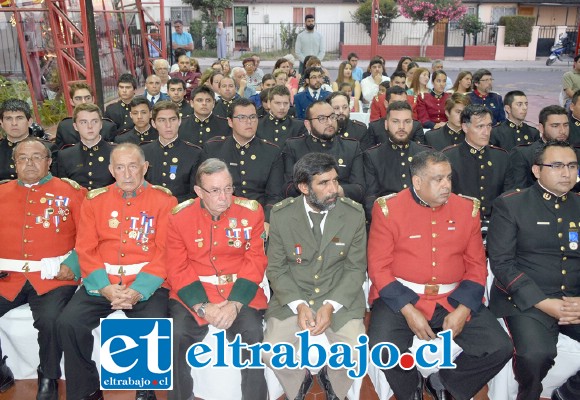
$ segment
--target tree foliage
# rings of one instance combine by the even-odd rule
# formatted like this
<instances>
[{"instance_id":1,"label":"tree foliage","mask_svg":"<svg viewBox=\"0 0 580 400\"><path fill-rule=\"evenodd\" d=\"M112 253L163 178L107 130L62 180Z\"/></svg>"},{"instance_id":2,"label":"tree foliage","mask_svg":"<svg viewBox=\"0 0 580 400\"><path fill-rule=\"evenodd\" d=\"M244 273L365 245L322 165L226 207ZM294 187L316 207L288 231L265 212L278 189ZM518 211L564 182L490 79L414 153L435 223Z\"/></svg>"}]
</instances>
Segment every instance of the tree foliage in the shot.
<instances>
[{"instance_id":1,"label":"tree foliage","mask_svg":"<svg viewBox=\"0 0 580 400\"><path fill-rule=\"evenodd\" d=\"M398 8L394 0L379 0L379 5L380 13L378 35L378 44L382 43L390 26L391 21L399 16ZM361 4L354 14L350 14L356 23L364 25L369 37L371 34L371 24L373 20L372 13L372 0L366 0Z\"/></svg>"},{"instance_id":2,"label":"tree foliage","mask_svg":"<svg viewBox=\"0 0 580 400\"><path fill-rule=\"evenodd\" d=\"M460 20L459 18L458 24L459 28L464 30L465 35L471 36L475 39L477 35L485 30L485 25L477 15L473 14L465 14Z\"/></svg>"},{"instance_id":3,"label":"tree foliage","mask_svg":"<svg viewBox=\"0 0 580 400\"><path fill-rule=\"evenodd\" d=\"M218 16L223 16L225 9L233 6L233 0L181 0L185 4L189 4L196 10L200 10L203 15L203 20L207 22L216 22Z\"/></svg>"}]
</instances>

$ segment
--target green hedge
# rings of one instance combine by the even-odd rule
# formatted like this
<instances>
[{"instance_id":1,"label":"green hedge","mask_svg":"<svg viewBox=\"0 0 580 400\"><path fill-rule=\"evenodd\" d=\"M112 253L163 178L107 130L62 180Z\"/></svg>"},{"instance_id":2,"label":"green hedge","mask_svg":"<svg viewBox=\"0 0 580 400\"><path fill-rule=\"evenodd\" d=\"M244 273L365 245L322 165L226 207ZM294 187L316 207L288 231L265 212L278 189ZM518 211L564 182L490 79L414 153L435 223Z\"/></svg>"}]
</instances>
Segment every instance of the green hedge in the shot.
<instances>
[{"instance_id":1,"label":"green hedge","mask_svg":"<svg viewBox=\"0 0 580 400\"><path fill-rule=\"evenodd\" d=\"M523 16L517 15L515 16L504 16L500 18L498 25L505 26L505 35L504 44L522 47L528 46L531 41L532 35L532 31L536 18L532 16Z\"/></svg>"}]
</instances>

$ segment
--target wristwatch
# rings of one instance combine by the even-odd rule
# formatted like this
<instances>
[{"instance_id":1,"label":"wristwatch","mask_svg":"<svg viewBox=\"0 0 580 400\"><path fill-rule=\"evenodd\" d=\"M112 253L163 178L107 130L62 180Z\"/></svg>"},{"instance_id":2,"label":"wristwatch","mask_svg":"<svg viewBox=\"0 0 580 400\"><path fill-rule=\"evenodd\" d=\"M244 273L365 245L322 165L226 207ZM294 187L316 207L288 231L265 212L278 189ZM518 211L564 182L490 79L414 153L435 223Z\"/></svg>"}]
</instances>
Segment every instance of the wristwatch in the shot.
<instances>
[{"instance_id":1,"label":"wristwatch","mask_svg":"<svg viewBox=\"0 0 580 400\"><path fill-rule=\"evenodd\" d=\"M203 302L200 307L196 310L197 315L201 318L205 318L205 309L208 303L207 302Z\"/></svg>"}]
</instances>

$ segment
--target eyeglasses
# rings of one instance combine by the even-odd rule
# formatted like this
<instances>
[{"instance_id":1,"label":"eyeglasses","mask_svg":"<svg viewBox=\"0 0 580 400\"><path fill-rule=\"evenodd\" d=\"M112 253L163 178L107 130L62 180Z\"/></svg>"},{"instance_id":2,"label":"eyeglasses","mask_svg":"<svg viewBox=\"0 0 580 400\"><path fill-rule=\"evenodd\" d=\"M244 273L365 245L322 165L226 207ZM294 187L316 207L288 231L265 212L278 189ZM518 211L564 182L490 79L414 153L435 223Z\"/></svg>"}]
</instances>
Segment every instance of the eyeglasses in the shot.
<instances>
[{"instance_id":1,"label":"eyeglasses","mask_svg":"<svg viewBox=\"0 0 580 400\"><path fill-rule=\"evenodd\" d=\"M249 115L242 115L232 116L232 118L234 118L243 123L244 122L248 122L248 121L252 122L252 123L257 121L258 117L256 114L253 114Z\"/></svg>"},{"instance_id":2,"label":"eyeglasses","mask_svg":"<svg viewBox=\"0 0 580 400\"><path fill-rule=\"evenodd\" d=\"M47 156L36 155L32 155L31 157L24 156L20 156L16 158L16 163L21 164L25 164L31 161L34 163L38 163L48 158Z\"/></svg>"},{"instance_id":3,"label":"eyeglasses","mask_svg":"<svg viewBox=\"0 0 580 400\"><path fill-rule=\"evenodd\" d=\"M570 171L577 171L579 168L579 163L575 162L568 163L568 164L557 162L556 163L548 164L538 164L541 166L549 167L557 171L563 171L565 167L566 168Z\"/></svg>"},{"instance_id":4,"label":"eyeglasses","mask_svg":"<svg viewBox=\"0 0 580 400\"><path fill-rule=\"evenodd\" d=\"M209 194L211 197L215 198L219 197L219 195L223 193L225 195L231 195L233 194L235 190L235 186L228 186L223 189L219 189L215 188L215 189L208 190L200 186L199 186L202 190Z\"/></svg>"},{"instance_id":5,"label":"eyeglasses","mask_svg":"<svg viewBox=\"0 0 580 400\"><path fill-rule=\"evenodd\" d=\"M326 123L328 120L332 121L336 121L337 119L337 115L333 113L327 116L323 115L316 116L318 117L307 119L310 121L317 120L322 124Z\"/></svg>"}]
</instances>

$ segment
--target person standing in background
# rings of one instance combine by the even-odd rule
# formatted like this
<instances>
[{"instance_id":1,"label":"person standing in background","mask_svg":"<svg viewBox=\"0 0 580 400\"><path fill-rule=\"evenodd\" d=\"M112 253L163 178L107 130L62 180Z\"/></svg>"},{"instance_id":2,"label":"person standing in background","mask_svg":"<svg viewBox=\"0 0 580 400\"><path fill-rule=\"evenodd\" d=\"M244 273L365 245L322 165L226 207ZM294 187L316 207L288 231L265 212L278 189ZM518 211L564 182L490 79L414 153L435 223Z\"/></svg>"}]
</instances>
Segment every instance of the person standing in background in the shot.
<instances>
[{"instance_id":1,"label":"person standing in background","mask_svg":"<svg viewBox=\"0 0 580 400\"><path fill-rule=\"evenodd\" d=\"M216 30L217 42L217 55L218 59L227 58L227 46L226 42L227 34L222 21L218 21Z\"/></svg>"},{"instance_id":2,"label":"person standing in background","mask_svg":"<svg viewBox=\"0 0 580 400\"><path fill-rule=\"evenodd\" d=\"M306 63L305 58L308 56L315 56L322 61L325 55L325 46L324 39L320 33L314 31L315 25L315 17L311 14L307 14L305 17L305 30L299 33L296 39L295 51L300 61L300 67L299 72L303 74L304 67Z\"/></svg>"}]
</instances>

